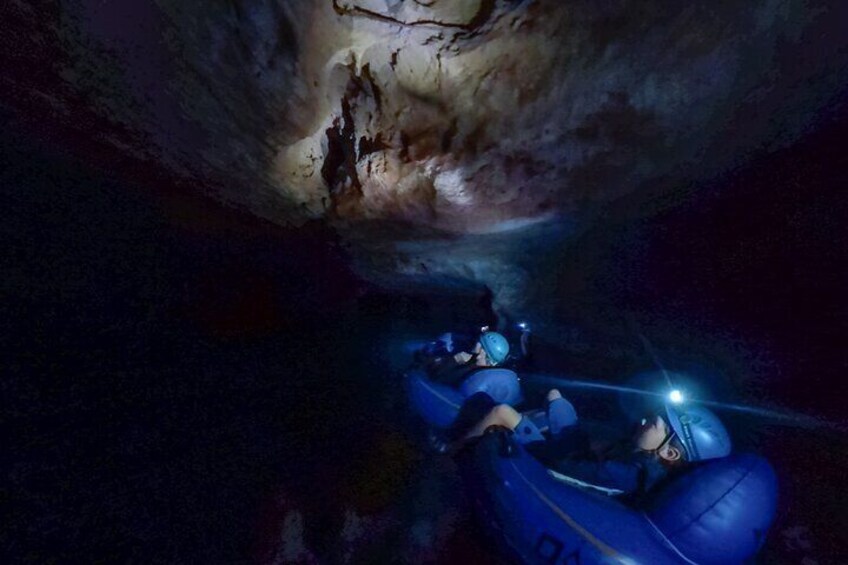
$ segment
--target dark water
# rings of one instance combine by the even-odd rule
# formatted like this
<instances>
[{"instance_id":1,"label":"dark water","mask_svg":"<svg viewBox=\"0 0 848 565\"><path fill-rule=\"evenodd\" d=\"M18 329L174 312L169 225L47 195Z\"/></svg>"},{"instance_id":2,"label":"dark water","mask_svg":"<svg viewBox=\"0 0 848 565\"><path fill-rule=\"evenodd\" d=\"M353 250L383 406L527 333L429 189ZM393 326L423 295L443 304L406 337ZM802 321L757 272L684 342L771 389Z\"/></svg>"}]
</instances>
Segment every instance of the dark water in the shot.
<instances>
[{"instance_id":1,"label":"dark water","mask_svg":"<svg viewBox=\"0 0 848 565\"><path fill-rule=\"evenodd\" d=\"M5 424L3 561L263 562L286 559L468 562L494 559L469 515L451 461L432 459L421 450L415 422L407 412L395 373L388 372L386 342L477 323L488 316L484 297L402 296L382 293L357 280L347 269L332 235L314 226L299 234L283 231L195 197L120 185L87 172L32 142L2 147L2 280L3 418ZM837 142L848 130L837 124L781 154L719 179L698 197L649 221L587 236L581 270L571 282L577 338L568 344L539 340L542 364L612 379L652 366L635 341L623 348L616 325L596 313L629 310L669 365L750 377L714 389L837 420L844 417L846 308L845 167ZM781 512L761 560L768 563L837 562L845 555L842 469L848 452L844 435L730 418L742 442L765 452L781 474Z\"/></svg>"},{"instance_id":2,"label":"dark water","mask_svg":"<svg viewBox=\"0 0 848 565\"><path fill-rule=\"evenodd\" d=\"M423 460L395 377L387 372L385 341L407 331L434 332L435 324L476 323L487 315L464 297L434 301L375 293L348 272L331 235L315 227L298 234L283 231L199 198L119 185L90 173L32 143L3 147L3 419L11 432L5 447L3 561L106 561L229 562L303 556L278 549L287 517L298 516L306 525L301 539L321 561L341 561L347 546L338 541L348 513L379 516L380 524L367 523L367 530L381 532L376 541L351 529L359 554L385 557L402 550L418 555L433 552L430 529L452 530L461 517L443 518L442 503L430 503L428 489L447 489L441 498L452 499L458 490L449 463ZM469 544L439 535L459 556ZM405 533L424 516L443 524L422 522L414 535Z\"/></svg>"}]
</instances>

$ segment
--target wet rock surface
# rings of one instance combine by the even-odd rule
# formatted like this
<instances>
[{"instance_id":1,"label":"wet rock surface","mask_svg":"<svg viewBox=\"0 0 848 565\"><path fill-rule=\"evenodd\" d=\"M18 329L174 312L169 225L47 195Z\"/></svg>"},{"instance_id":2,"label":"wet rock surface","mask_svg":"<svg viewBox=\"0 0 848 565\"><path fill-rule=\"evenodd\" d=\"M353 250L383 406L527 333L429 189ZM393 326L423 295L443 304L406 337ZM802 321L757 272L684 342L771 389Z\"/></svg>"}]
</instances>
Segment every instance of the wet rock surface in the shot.
<instances>
[{"instance_id":1,"label":"wet rock surface","mask_svg":"<svg viewBox=\"0 0 848 565\"><path fill-rule=\"evenodd\" d=\"M116 6L82 0L70 4L10 2L3 36L4 100L39 129L63 128L89 139L124 163L125 174L151 166L281 225L323 218L350 243L361 275L393 285L436 279L490 287L503 309L520 309L525 276L520 249L502 247L500 238L468 234L515 233L514 241L549 239L551 229L562 239L604 220L610 204L635 193L637 205L709 178L761 148L783 146L812 125L845 83L845 6L834 2L700 2L685 6L659 1L645 3L488 0L415 2L359 0L201 4L129 2Z\"/></svg>"}]
</instances>

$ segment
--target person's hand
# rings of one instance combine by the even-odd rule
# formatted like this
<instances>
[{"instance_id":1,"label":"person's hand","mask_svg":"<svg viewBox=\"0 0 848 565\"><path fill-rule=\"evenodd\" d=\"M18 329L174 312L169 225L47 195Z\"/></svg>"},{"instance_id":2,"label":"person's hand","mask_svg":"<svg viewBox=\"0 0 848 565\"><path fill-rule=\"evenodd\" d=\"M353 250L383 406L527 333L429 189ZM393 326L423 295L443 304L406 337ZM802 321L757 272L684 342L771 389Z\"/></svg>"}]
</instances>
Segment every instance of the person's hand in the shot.
<instances>
[{"instance_id":1,"label":"person's hand","mask_svg":"<svg viewBox=\"0 0 848 565\"><path fill-rule=\"evenodd\" d=\"M459 364L464 364L468 362L472 357L472 355L466 352L459 352L453 356L455 361Z\"/></svg>"}]
</instances>

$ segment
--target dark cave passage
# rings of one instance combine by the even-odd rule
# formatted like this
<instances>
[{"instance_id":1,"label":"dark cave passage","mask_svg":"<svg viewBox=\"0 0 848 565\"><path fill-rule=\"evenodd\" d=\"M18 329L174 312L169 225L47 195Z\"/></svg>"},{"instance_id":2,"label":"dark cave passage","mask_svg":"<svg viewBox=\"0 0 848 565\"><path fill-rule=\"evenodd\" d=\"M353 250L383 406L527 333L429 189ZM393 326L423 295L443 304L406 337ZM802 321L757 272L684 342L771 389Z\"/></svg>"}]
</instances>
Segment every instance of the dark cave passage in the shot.
<instances>
[{"instance_id":1,"label":"dark cave passage","mask_svg":"<svg viewBox=\"0 0 848 565\"><path fill-rule=\"evenodd\" d=\"M289 233L224 209L164 194L128 191L32 144L4 147L4 287L4 326L6 419L16 432L9 446L12 526L4 531L8 558L203 561L280 558L280 535L288 536L288 557L328 560L390 558L455 560L490 550L469 515L452 466L423 452L414 416L409 414L385 345L395 339L429 337L447 328L470 328L493 321L485 294L402 294L380 290L357 278L345 265L340 248L330 232ZM538 337L540 357L547 366L614 382L653 365L621 316L628 311L655 343L669 367L723 375L714 392L839 420L844 367L845 273L845 202L838 194L846 179L837 142L847 131L839 122L803 142L720 179L700 196L649 221L586 234L560 269L562 293L554 303L571 329L565 342ZM846 454L845 435L783 427L743 417L729 417L739 443L766 452L782 476L782 512L762 556L768 562L788 562L807 554L824 561L841 551L839 529L828 517L838 516L839 470ZM809 460L817 462L816 482L802 481Z\"/></svg>"}]
</instances>

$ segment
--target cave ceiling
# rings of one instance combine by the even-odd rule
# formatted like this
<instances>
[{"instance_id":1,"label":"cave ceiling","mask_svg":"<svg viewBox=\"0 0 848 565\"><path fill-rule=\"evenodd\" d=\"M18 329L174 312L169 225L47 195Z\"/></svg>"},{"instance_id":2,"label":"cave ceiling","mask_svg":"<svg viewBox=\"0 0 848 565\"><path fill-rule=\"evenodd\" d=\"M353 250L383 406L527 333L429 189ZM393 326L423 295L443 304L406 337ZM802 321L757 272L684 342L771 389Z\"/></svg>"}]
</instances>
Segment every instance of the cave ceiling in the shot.
<instances>
[{"instance_id":1,"label":"cave ceiling","mask_svg":"<svg viewBox=\"0 0 848 565\"><path fill-rule=\"evenodd\" d=\"M488 286L503 305L519 303L532 265L526 265L528 254L605 220L617 204L646 202L734 167L755 153L787 145L812 126L844 85L846 61L845 7L838 3L779 0L689 2L564 2L557 0L372 0L183 2L163 1L28 3L15 0L8 7L3 94L11 107L82 133L138 162L152 164L201 188L213 197L283 225L323 221L350 243L355 263L365 276L391 285L417 279L469 282Z\"/></svg>"}]
</instances>

